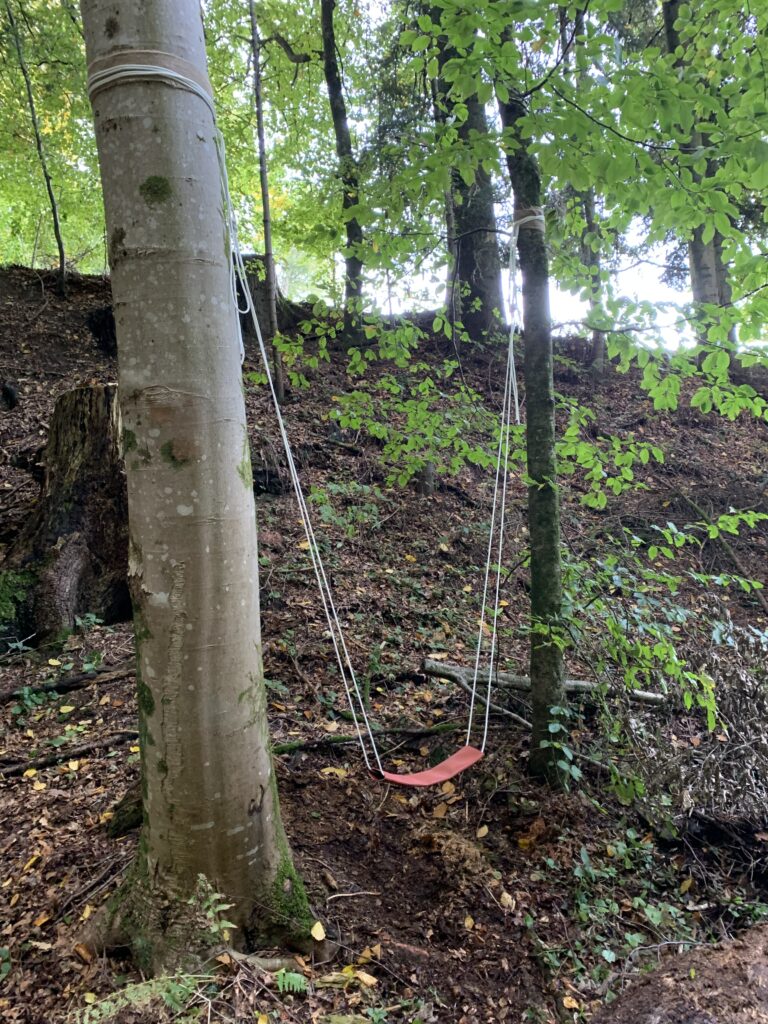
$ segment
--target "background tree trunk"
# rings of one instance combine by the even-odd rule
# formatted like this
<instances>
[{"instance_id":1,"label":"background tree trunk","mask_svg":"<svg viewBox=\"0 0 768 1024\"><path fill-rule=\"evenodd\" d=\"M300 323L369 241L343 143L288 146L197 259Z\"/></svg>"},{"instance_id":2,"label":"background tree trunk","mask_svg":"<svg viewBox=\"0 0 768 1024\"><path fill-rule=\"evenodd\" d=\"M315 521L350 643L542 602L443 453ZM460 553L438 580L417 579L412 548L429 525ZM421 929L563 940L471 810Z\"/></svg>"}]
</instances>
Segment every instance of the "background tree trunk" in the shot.
<instances>
[{"instance_id":1,"label":"background tree trunk","mask_svg":"<svg viewBox=\"0 0 768 1024\"><path fill-rule=\"evenodd\" d=\"M56 403L43 456L44 478L37 508L4 560L3 569L28 574L28 588L19 605L16 628L25 635L34 634L36 643L58 639L76 627L76 617L91 613L108 623L129 619L131 612L127 581L127 498L120 443L120 418L114 385L78 388L61 396Z\"/></svg>"},{"instance_id":2,"label":"background tree trunk","mask_svg":"<svg viewBox=\"0 0 768 1024\"><path fill-rule=\"evenodd\" d=\"M703 306L727 307L732 297L727 269L723 256L723 236L716 228L710 242L704 242L704 225L698 225L688 240L688 257L691 288L694 304L701 315ZM675 24L679 17L680 0L664 0L662 7L664 29L668 52L673 55L682 44ZM707 135L700 131L692 131L689 139L680 143L681 151L692 156L706 149L709 142ZM692 166L688 167L693 180L698 185L715 174L714 162L709 160L703 174ZM700 342L705 345L707 339L707 329L711 324L711 318L704 315L697 328ZM685 57L676 57L675 64L682 69L686 67ZM728 334L731 341L736 342L735 328L729 328Z\"/></svg>"},{"instance_id":3,"label":"background tree trunk","mask_svg":"<svg viewBox=\"0 0 768 1024\"><path fill-rule=\"evenodd\" d=\"M495 214L493 181L488 169L481 161L475 169L474 181L467 183L458 171L453 171L446 222L449 254L455 262L449 289L449 310L454 311L471 337L478 340L488 334L502 329L503 300L497 226ZM467 149L489 133L485 109L475 94L464 100L466 114L457 125L458 139ZM443 78L439 76L433 83L433 106L436 125L443 128L455 114L455 108ZM441 72L447 62L457 56L444 35L438 38L438 66ZM433 22L440 24L441 9L433 8L429 12Z\"/></svg>"},{"instance_id":4,"label":"background tree trunk","mask_svg":"<svg viewBox=\"0 0 768 1024\"><path fill-rule=\"evenodd\" d=\"M129 576L134 605L145 821L136 862L95 936L105 943L129 943L141 964L154 970L203 956L213 940L201 904L200 876L232 906L226 916L238 926L235 942L269 944L295 933L306 937L309 921L305 893L294 868L281 823L274 772L269 749L261 656L255 514L234 305L229 297L230 261L222 205L215 125L211 110L199 95L161 80L132 77L91 91L103 186L119 350L119 370L130 528ZM136 62L136 50L148 65L167 64L209 93L201 12L196 0L145 0L128 6L111 0L82 0L90 75Z\"/></svg>"},{"instance_id":5,"label":"background tree trunk","mask_svg":"<svg viewBox=\"0 0 768 1024\"><path fill-rule=\"evenodd\" d=\"M278 333L277 298L277 284L272 241L271 217L261 78L261 45L257 24L254 0L249 0L249 12L253 65L254 99L256 111L259 167L263 220L264 242L264 263L265 267L269 322L269 336L272 340L273 370L273 381L278 402L282 404L285 397L284 370L280 354L275 346L275 339Z\"/></svg>"},{"instance_id":6,"label":"background tree trunk","mask_svg":"<svg viewBox=\"0 0 768 1024\"><path fill-rule=\"evenodd\" d=\"M359 170L353 152L342 82L338 63L334 22L335 0L321 0L321 26L323 49L323 66L336 142L336 149L343 192L342 203L346 228L344 315L345 334L350 341L355 341L359 333L362 292L362 253L363 231L356 217L348 212L359 205Z\"/></svg>"},{"instance_id":7,"label":"background tree trunk","mask_svg":"<svg viewBox=\"0 0 768 1024\"><path fill-rule=\"evenodd\" d=\"M528 493L528 520L531 548L531 628L530 667L532 714L530 769L535 776L551 779L558 777L557 761L560 757L555 747L540 745L553 739L548 727L553 720L552 707L564 705L564 669L561 643L562 585L559 497L556 476L553 360L549 298L548 264L543 224L532 222L519 226L518 251L522 278L527 467L530 483ZM538 167L519 126L526 112L523 101L511 93L508 102L498 101L501 121L508 143L506 157L514 196L516 221L538 209L542 198Z\"/></svg>"},{"instance_id":8,"label":"background tree trunk","mask_svg":"<svg viewBox=\"0 0 768 1024\"><path fill-rule=\"evenodd\" d=\"M48 167L39 123L30 74L25 59L21 38L10 0L5 0L5 6L21 72L24 80L28 104L35 140L36 147L51 210L53 229L58 251L59 261L58 285L60 294L64 296L66 292L66 258L58 208Z\"/></svg>"}]
</instances>

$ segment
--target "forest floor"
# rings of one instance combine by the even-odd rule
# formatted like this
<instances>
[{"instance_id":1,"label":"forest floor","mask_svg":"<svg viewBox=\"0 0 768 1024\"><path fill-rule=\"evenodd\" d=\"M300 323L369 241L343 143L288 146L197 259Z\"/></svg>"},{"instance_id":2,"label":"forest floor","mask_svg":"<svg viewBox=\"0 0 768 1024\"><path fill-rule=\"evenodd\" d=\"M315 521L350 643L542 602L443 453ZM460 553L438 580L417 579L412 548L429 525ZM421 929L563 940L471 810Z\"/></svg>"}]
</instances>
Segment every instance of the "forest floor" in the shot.
<instances>
[{"instance_id":1,"label":"forest floor","mask_svg":"<svg viewBox=\"0 0 768 1024\"><path fill-rule=\"evenodd\" d=\"M328 744L351 731L292 496L285 487L274 420L262 385L250 381L246 388L256 480L262 579L262 622L272 740L304 744L276 761L286 829L317 915L340 944L335 963L296 965L309 979L306 993L281 992L275 976L224 955L209 976L145 984L127 959L94 958L78 942L84 924L116 887L135 849L137 833L113 840L105 832L115 804L136 781L138 768L131 625L84 621L61 647L11 650L0 663L0 1019L33 1024L85 1019L125 1023L175 1020L408 1024L581 1020L601 1011L649 966L672 964L693 991L706 972L680 956L703 956L698 944L730 939L768 917L768 832L757 811L738 812L739 793L725 796L726 807L699 806L680 779L702 751L728 747L734 735L720 725L710 733L703 713L672 694L663 708L644 709L620 699L576 705L568 734L585 778L556 793L526 778L527 731L504 716L492 716L488 753L479 765L438 789L399 789L368 776L356 745ZM311 373L308 389L292 389L284 410L306 485L316 487L327 561L353 659L370 693L372 713L383 727L426 731L389 736L385 759L395 768L425 767L463 743L468 697L452 683L419 672L424 656L468 665L473 657L492 491L489 471L468 467L439 482L433 496L388 486L379 443L360 432L341 431L329 416L338 395L351 388L339 359ZM626 530L648 538L657 528L715 518L732 508L766 509L768 427L746 416L732 423L682 405L677 412L655 412L633 373L592 379L573 346L557 364L557 391L595 411L584 427L590 437L632 434L665 450L664 462L638 465L639 483L597 510L584 506L585 476L579 472L563 481L563 535L573 604ZM0 414L0 551L12 541L37 500L38 486L32 475L57 396L74 386L115 380L116 364L100 352L85 323L87 312L109 301L108 284L98 279L77 280L66 303L28 271L0 277L0 379L18 388L19 404ZM687 664L730 675L741 640L768 631L764 602L735 586L703 585L690 574L747 575L768 583L768 531L762 524L722 544L713 539L682 549L675 563L680 585L674 598L650 594ZM502 661L514 671L526 671L525 489L512 478L501 638ZM463 376L495 413L505 354L498 349L461 352ZM568 654L569 677L596 678L606 622L586 610L578 647ZM690 1020L768 1020L765 1007L745 1009L746 955L734 954L734 990L715 1014ZM603 588L629 622L637 597L617 568ZM88 686L41 696L34 687L90 672ZM755 927L750 975L761 986L763 933ZM437 362L451 353L434 342L421 358ZM525 701L496 698L525 717ZM428 731L453 723L457 733ZM656 992L645 1008L664 1001Z\"/></svg>"}]
</instances>

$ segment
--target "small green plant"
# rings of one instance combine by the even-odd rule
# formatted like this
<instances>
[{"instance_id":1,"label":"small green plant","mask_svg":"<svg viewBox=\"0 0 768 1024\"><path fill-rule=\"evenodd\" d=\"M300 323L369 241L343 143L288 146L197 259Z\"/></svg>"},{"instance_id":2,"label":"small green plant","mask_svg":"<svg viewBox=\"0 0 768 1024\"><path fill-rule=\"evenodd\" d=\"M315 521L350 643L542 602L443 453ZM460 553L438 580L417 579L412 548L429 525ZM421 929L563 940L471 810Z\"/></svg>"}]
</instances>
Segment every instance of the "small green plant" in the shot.
<instances>
[{"instance_id":1,"label":"small green plant","mask_svg":"<svg viewBox=\"0 0 768 1024\"><path fill-rule=\"evenodd\" d=\"M6 978L10 972L12 961L11 963L10 951L8 947L2 946L4 947L0 947L0 982Z\"/></svg>"},{"instance_id":2,"label":"small green plant","mask_svg":"<svg viewBox=\"0 0 768 1024\"><path fill-rule=\"evenodd\" d=\"M46 704L52 699L57 699L57 694L50 695L45 693L34 692L28 685L16 692L17 701L11 707L11 714L19 718L23 718L30 712Z\"/></svg>"},{"instance_id":3,"label":"small green plant","mask_svg":"<svg viewBox=\"0 0 768 1024\"><path fill-rule=\"evenodd\" d=\"M390 500L380 488L351 481L346 483L328 483L325 488L313 488L308 500L318 507L321 522L325 525L339 529L348 540L359 536L361 531L374 531L382 525L380 506L390 504Z\"/></svg>"},{"instance_id":4,"label":"small green plant","mask_svg":"<svg viewBox=\"0 0 768 1024\"><path fill-rule=\"evenodd\" d=\"M303 994L307 992L308 986L307 979L303 974L281 968L274 975L278 990L280 994L288 993L291 994Z\"/></svg>"},{"instance_id":5,"label":"small green plant","mask_svg":"<svg viewBox=\"0 0 768 1024\"><path fill-rule=\"evenodd\" d=\"M216 981L212 975L177 974L153 979L129 985L105 998L93 1003L84 1009L74 1012L69 1019L74 1024L98 1024L112 1020L123 1009L141 1009L146 1007L156 999L161 999L175 1015L182 1013L189 1008L190 1002L197 992L210 986Z\"/></svg>"},{"instance_id":6,"label":"small green plant","mask_svg":"<svg viewBox=\"0 0 768 1024\"><path fill-rule=\"evenodd\" d=\"M84 655L83 657L82 668L83 672L88 673L95 672L98 667L103 663L103 656L101 652L97 651L93 651Z\"/></svg>"},{"instance_id":7,"label":"small green plant","mask_svg":"<svg viewBox=\"0 0 768 1024\"><path fill-rule=\"evenodd\" d=\"M82 633L86 633L99 625L103 624L103 620L94 613L88 612L81 615L75 615L75 621L76 629Z\"/></svg>"},{"instance_id":8,"label":"small green plant","mask_svg":"<svg viewBox=\"0 0 768 1024\"><path fill-rule=\"evenodd\" d=\"M227 920L223 914L234 905L226 902L221 894L215 892L204 875L199 875L196 890L187 902L191 906L197 906L205 918L211 935L223 942L228 943L230 939L230 932L237 929L237 925Z\"/></svg>"},{"instance_id":9,"label":"small green plant","mask_svg":"<svg viewBox=\"0 0 768 1024\"><path fill-rule=\"evenodd\" d=\"M558 767L562 773L564 783L567 787L569 781L579 782L582 778L583 774L580 768L574 762L575 754L568 742L569 736L567 725L571 712L568 708L554 706L549 710L552 718L548 726L548 732L552 736L552 740L542 740L540 744L541 748L554 748L561 755L556 762Z\"/></svg>"}]
</instances>

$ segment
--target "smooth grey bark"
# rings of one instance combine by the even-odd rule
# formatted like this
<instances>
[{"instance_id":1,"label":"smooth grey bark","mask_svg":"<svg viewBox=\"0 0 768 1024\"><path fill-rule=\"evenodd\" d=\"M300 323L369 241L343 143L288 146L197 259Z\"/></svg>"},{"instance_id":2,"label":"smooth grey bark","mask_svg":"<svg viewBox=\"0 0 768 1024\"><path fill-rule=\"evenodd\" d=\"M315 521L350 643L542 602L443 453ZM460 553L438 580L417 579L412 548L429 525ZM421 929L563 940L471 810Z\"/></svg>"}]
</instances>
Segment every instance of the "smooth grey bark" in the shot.
<instances>
[{"instance_id":1,"label":"smooth grey bark","mask_svg":"<svg viewBox=\"0 0 768 1024\"><path fill-rule=\"evenodd\" d=\"M531 624L530 669L532 713L532 732L529 768L534 776L554 781L559 774L556 762L561 758L556 748L541 744L552 739L548 726L555 720L551 708L565 704L561 619L562 613L562 572L560 546L560 515L555 448L555 413L548 263L543 228L531 223L519 225L518 252L522 281L527 471L530 482L528 492L528 521L531 549ZM524 101L511 91L508 100L497 103L506 141L505 152L514 198L516 220L541 204L541 185L537 163L519 126L526 112Z\"/></svg>"},{"instance_id":2,"label":"smooth grey bark","mask_svg":"<svg viewBox=\"0 0 768 1024\"><path fill-rule=\"evenodd\" d=\"M204 100L186 89L159 81L130 79L97 91L92 100L104 196L119 352L119 382L129 506L129 578L134 606L145 823L134 868L93 935L104 943L129 943L143 966L155 970L189 960L210 942L199 878L232 905L226 916L238 926L235 941L245 945L305 932L309 921L304 888L294 869L281 822L268 737L261 657L257 544L251 469L234 307L230 292L230 250L223 209L214 120ZM82 11L90 73L129 62L173 66L209 90L201 13L197 0L82 0Z\"/></svg>"},{"instance_id":3,"label":"smooth grey bark","mask_svg":"<svg viewBox=\"0 0 768 1024\"><path fill-rule=\"evenodd\" d=\"M28 106L35 139L36 148L51 210L52 223L59 259L58 289L63 297L66 293L66 258L58 207L47 163L36 107L30 74L24 55L21 38L10 0L5 0L5 7L21 71L25 84Z\"/></svg>"},{"instance_id":4,"label":"smooth grey bark","mask_svg":"<svg viewBox=\"0 0 768 1024\"><path fill-rule=\"evenodd\" d=\"M280 354L275 346L274 341L278 333L277 296L277 284L273 250L270 200L264 118L261 70L261 42L258 30L254 0L249 0L249 13L253 67L254 99L256 111L260 186L262 205L264 240L264 258L269 316L269 335L273 342L272 348L274 385L278 402L282 404L285 397L284 370Z\"/></svg>"},{"instance_id":5,"label":"smooth grey bark","mask_svg":"<svg viewBox=\"0 0 768 1024\"><path fill-rule=\"evenodd\" d=\"M323 66L334 131L342 190L342 207L345 213L346 244L345 261L344 329L348 340L355 340L359 330L363 287L362 282L362 254L363 230L354 215L348 213L359 205L359 169L353 151L346 106L338 61L334 23L335 0L321 0L321 29L323 48Z\"/></svg>"}]
</instances>

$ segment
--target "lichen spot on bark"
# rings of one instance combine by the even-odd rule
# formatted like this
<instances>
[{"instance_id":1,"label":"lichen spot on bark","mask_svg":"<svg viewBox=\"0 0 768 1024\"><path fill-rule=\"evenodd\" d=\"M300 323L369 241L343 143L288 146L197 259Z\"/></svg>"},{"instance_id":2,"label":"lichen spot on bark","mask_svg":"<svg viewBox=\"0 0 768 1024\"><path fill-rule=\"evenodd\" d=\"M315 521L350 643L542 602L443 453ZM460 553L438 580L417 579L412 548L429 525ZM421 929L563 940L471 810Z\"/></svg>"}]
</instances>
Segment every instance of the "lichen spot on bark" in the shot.
<instances>
[{"instance_id":1,"label":"lichen spot on bark","mask_svg":"<svg viewBox=\"0 0 768 1024\"><path fill-rule=\"evenodd\" d=\"M182 452L181 447L177 442L170 440L162 445L160 451L162 458L175 469L177 470L188 464L190 460L188 456Z\"/></svg>"},{"instance_id":2,"label":"lichen spot on bark","mask_svg":"<svg viewBox=\"0 0 768 1024\"><path fill-rule=\"evenodd\" d=\"M104 30L107 38L111 39L116 35L119 30L119 21L113 16L111 16L106 19Z\"/></svg>"},{"instance_id":3,"label":"lichen spot on bark","mask_svg":"<svg viewBox=\"0 0 768 1024\"><path fill-rule=\"evenodd\" d=\"M122 435L122 441L124 454L137 449L138 447L138 443L136 435L132 430L125 428Z\"/></svg>"},{"instance_id":4,"label":"lichen spot on bark","mask_svg":"<svg viewBox=\"0 0 768 1024\"><path fill-rule=\"evenodd\" d=\"M241 461L236 469L247 490L253 489L253 476L248 437L246 431L244 438Z\"/></svg>"},{"instance_id":5,"label":"lichen spot on bark","mask_svg":"<svg viewBox=\"0 0 768 1024\"><path fill-rule=\"evenodd\" d=\"M109 250L109 256L112 267L121 260L126 254L126 249L124 244L126 236L126 232L124 228L120 227L115 227L110 235Z\"/></svg>"},{"instance_id":6,"label":"lichen spot on bark","mask_svg":"<svg viewBox=\"0 0 768 1024\"><path fill-rule=\"evenodd\" d=\"M145 717L149 717L154 713L155 707L155 700L151 689L143 680L139 680L137 687L137 698L139 707Z\"/></svg>"},{"instance_id":7,"label":"lichen spot on bark","mask_svg":"<svg viewBox=\"0 0 768 1024\"><path fill-rule=\"evenodd\" d=\"M151 207L167 202L173 193L171 185L167 178L156 175L151 175L143 181L139 187L139 191L146 204Z\"/></svg>"}]
</instances>

